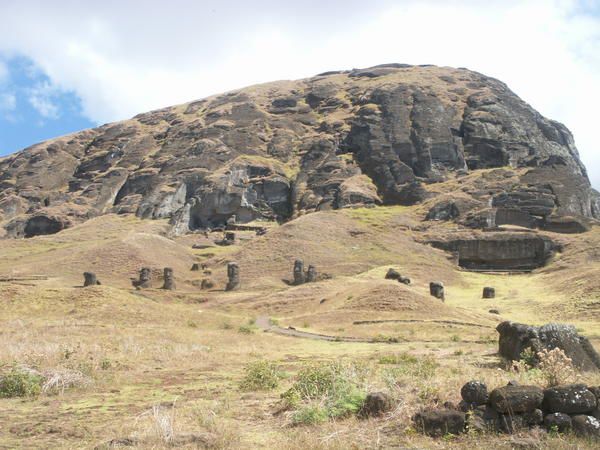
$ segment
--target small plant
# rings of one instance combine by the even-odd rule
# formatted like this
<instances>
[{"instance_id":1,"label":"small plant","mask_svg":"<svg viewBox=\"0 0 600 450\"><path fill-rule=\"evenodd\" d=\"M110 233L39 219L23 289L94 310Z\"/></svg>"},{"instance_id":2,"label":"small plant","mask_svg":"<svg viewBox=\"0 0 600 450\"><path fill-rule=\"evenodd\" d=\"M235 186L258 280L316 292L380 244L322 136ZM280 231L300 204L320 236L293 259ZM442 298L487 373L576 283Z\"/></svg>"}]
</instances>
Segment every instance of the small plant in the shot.
<instances>
[{"instance_id":1,"label":"small plant","mask_svg":"<svg viewBox=\"0 0 600 450\"><path fill-rule=\"evenodd\" d=\"M451 336L451 341L454 342L460 342L461 340L460 336L455 334Z\"/></svg>"},{"instance_id":2,"label":"small plant","mask_svg":"<svg viewBox=\"0 0 600 450\"><path fill-rule=\"evenodd\" d=\"M191 328L198 328L198 324L194 321L190 319L190 320L187 321L187 326Z\"/></svg>"},{"instance_id":3,"label":"small plant","mask_svg":"<svg viewBox=\"0 0 600 450\"><path fill-rule=\"evenodd\" d=\"M13 367L10 371L0 376L0 398L23 397L34 397L40 394L43 380L42 376L34 372L15 367Z\"/></svg>"},{"instance_id":4,"label":"small plant","mask_svg":"<svg viewBox=\"0 0 600 450\"><path fill-rule=\"evenodd\" d=\"M260 360L247 365L245 369L245 373L244 377L240 383L240 389L244 391L265 391L272 390L278 387L279 381L283 376L283 375L274 362Z\"/></svg>"},{"instance_id":5,"label":"small plant","mask_svg":"<svg viewBox=\"0 0 600 450\"><path fill-rule=\"evenodd\" d=\"M535 352L530 348L526 348L521 352L520 356L520 360L524 362L527 366L532 367L536 366L536 365L538 361Z\"/></svg>"},{"instance_id":6,"label":"small plant","mask_svg":"<svg viewBox=\"0 0 600 450\"><path fill-rule=\"evenodd\" d=\"M221 328L225 330L229 330L233 329L233 327L230 323L226 321L221 324Z\"/></svg>"},{"instance_id":7,"label":"small plant","mask_svg":"<svg viewBox=\"0 0 600 450\"><path fill-rule=\"evenodd\" d=\"M539 361L538 367L544 380L545 380L547 387L550 387L568 383L573 381L576 377L576 372L571 359L567 357L563 350L559 348L555 348L551 350L544 349L536 354Z\"/></svg>"},{"instance_id":8,"label":"small plant","mask_svg":"<svg viewBox=\"0 0 600 450\"><path fill-rule=\"evenodd\" d=\"M379 358L379 364L392 364L396 365L401 364L414 364L418 362L418 358L414 356L407 353L399 353L401 354L384 355Z\"/></svg>"},{"instance_id":9,"label":"small plant","mask_svg":"<svg viewBox=\"0 0 600 450\"><path fill-rule=\"evenodd\" d=\"M242 325L238 328L238 332L242 333L243 334L250 334L254 333L254 327L249 325Z\"/></svg>"},{"instance_id":10,"label":"small plant","mask_svg":"<svg viewBox=\"0 0 600 450\"><path fill-rule=\"evenodd\" d=\"M312 404L310 405L304 406L297 410L292 416L292 424L297 425L313 425L322 423L328 420L329 418L327 410L320 405L316 404Z\"/></svg>"},{"instance_id":11,"label":"small plant","mask_svg":"<svg viewBox=\"0 0 600 450\"><path fill-rule=\"evenodd\" d=\"M310 326L310 324L309 323L305 321L303 324L303 328L309 328Z\"/></svg>"}]
</instances>

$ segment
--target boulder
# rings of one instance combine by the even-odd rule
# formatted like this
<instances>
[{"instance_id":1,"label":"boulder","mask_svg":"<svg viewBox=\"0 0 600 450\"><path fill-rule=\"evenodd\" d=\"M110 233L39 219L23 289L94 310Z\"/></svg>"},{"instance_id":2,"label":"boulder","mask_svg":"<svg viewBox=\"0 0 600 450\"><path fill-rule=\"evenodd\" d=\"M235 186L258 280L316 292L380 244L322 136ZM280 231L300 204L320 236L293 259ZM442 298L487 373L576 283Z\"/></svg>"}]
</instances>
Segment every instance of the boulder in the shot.
<instances>
[{"instance_id":1,"label":"boulder","mask_svg":"<svg viewBox=\"0 0 600 450\"><path fill-rule=\"evenodd\" d=\"M560 386L549 388L544 391L543 409L547 412L553 413L558 412L568 414L582 414L591 413L597 407L597 401L595 395L582 384L571 384L573 385Z\"/></svg>"},{"instance_id":2,"label":"boulder","mask_svg":"<svg viewBox=\"0 0 600 450\"><path fill-rule=\"evenodd\" d=\"M365 401L361 409L360 414L366 417L375 417L380 416L392 410L394 404L393 400L390 395L382 392L375 392L367 394Z\"/></svg>"},{"instance_id":3,"label":"boulder","mask_svg":"<svg viewBox=\"0 0 600 450\"><path fill-rule=\"evenodd\" d=\"M414 423L417 430L429 436L439 437L448 434L452 434L457 435L465 431L466 419L465 413L455 410L439 409L437 410L427 410L416 414L413 418Z\"/></svg>"},{"instance_id":4,"label":"boulder","mask_svg":"<svg viewBox=\"0 0 600 450\"><path fill-rule=\"evenodd\" d=\"M498 421L498 431L508 434L513 434L528 428L529 427L524 415L522 414L514 414L500 414Z\"/></svg>"},{"instance_id":5,"label":"boulder","mask_svg":"<svg viewBox=\"0 0 600 450\"><path fill-rule=\"evenodd\" d=\"M592 416L584 415L573 415L572 418L572 427L575 434L581 436L591 438L600 439L600 421Z\"/></svg>"},{"instance_id":6,"label":"boulder","mask_svg":"<svg viewBox=\"0 0 600 450\"><path fill-rule=\"evenodd\" d=\"M490 405L498 412L504 414L512 414L530 412L541 407L544 396L542 389L536 386L530 386L523 385L519 386L507 386L494 389L489 396Z\"/></svg>"},{"instance_id":7,"label":"boulder","mask_svg":"<svg viewBox=\"0 0 600 450\"><path fill-rule=\"evenodd\" d=\"M498 412L488 405L482 405L470 410L466 417L466 427L469 432L476 432L480 433L487 432L498 431L500 426L500 415Z\"/></svg>"},{"instance_id":8,"label":"boulder","mask_svg":"<svg viewBox=\"0 0 600 450\"><path fill-rule=\"evenodd\" d=\"M530 412L524 413L523 414L523 419L526 424L531 427L536 426L538 426L542 424L544 419L544 414L542 410L540 409L536 409Z\"/></svg>"},{"instance_id":9,"label":"boulder","mask_svg":"<svg viewBox=\"0 0 600 450\"><path fill-rule=\"evenodd\" d=\"M544 349L551 350L559 347L572 361L575 367L585 370L600 370L600 356L596 351L587 338L579 335L573 326L561 324L549 324L539 327L505 321L499 324L496 328L499 334L499 354L510 360L520 360L522 352L526 349L531 349L535 354Z\"/></svg>"},{"instance_id":10,"label":"boulder","mask_svg":"<svg viewBox=\"0 0 600 450\"><path fill-rule=\"evenodd\" d=\"M545 428L549 431L556 431L562 433L570 431L572 427L572 422L571 418L568 414L557 412L558 413L547 414L544 418L543 424Z\"/></svg>"},{"instance_id":11,"label":"boulder","mask_svg":"<svg viewBox=\"0 0 600 450\"><path fill-rule=\"evenodd\" d=\"M410 285L411 283L411 279L407 277L403 276L400 276L397 280L398 282L406 285Z\"/></svg>"},{"instance_id":12,"label":"boulder","mask_svg":"<svg viewBox=\"0 0 600 450\"><path fill-rule=\"evenodd\" d=\"M485 405L488 401L488 393L486 384L482 382L473 380L466 383L461 389L461 396L464 402L471 404L480 405Z\"/></svg>"},{"instance_id":13,"label":"boulder","mask_svg":"<svg viewBox=\"0 0 600 450\"><path fill-rule=\"evenodd\" d=\"M193 263L190 270L193 271L199 271L200 269L200 265L197 263Z\"/></svg>"}]
</instances>

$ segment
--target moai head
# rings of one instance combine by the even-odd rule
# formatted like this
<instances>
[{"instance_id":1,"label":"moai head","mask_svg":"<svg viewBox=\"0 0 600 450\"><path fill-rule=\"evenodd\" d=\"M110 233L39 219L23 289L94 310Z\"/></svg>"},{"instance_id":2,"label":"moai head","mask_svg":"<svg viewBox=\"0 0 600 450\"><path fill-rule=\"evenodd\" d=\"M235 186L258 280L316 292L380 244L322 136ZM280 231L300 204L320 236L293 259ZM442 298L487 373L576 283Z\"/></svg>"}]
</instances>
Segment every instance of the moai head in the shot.
<instances>
[{"instance_id":1,"label":"moai head","mask_svg":"<svg viewBox=\"0 0 600 450\"><path fill-rule=\"evenodd\" d=\"M491 287L484 287L483 289L483 293L482 297L485 299L488 299L495 298L495 288Z\"/></svg>"},{"instance_id":2,"label":"moai head","mask_svg":"<svg viewBox=\"0 0 600 450\"><path fill-rule=\"evenodd\" d=\"M304 265L303 261L301 260L296 260L294 263L293 273L294 279L294 284L297 285L303 284L305 282Z\"/></svg>"},{"instance_id":3,"label":"moai head","mask_svg":"<svg viewBox=\"0 0 600 450\"><path fill-rule=\"evenodd\" d=\"M140 270L138 286L144 288L148 288L150 287L151 275L151 269L146 267L145 267Z\"/></svg>"},{"instance_id":4,"label":"moai head","mask_svg":"<svg viewBox=\"0 0 600 450\"><path fill-rule=\"evenodd\" d=\"M193 263L191 269L191 271L199 271L200 269L200 267L198 263Z\"/></svg>"},{"instance_id":5,"label":"moai head","mask_svg":"<svg viewBox=\"0 0 600 450\"><path fill-rule=\"evenodd\" d=\"M431 295L443 301L445 300L445 297L444 286L442 282L431 282L430 285L430 295Z\"/></svg>"},{"instance_id":6,"label":"moai head","mask_svg":"<svg viewBox=\"0 0 600 450\"><path fill-rule=\"evenodd\" d=\"M238 264L234 262L230 262L227 266L228 284L227 282L226 289L227 291L234 290L239 288L240 282L240 272Z\"/></svg>"},{"instance_id":7,"label":"moai head","mask_svg":"<svg viewBox=\"0 0 600 450\"><path fill-rule=\"evenodd\" d=\"M231 242L235 241L236 236L234 232L225 232L224 240L225 239L227 241L231 241Z\"/></svg>"},{"instance_id":8,"label":"moai head","mask_svg":"<svg viewBox=\"0 0 600 450\"><path fill-rule=\"evenodd\" d=\"M309 265L306 276L306 281L309 282L316 282L317 280L317 274L316 267L313 265Z\"/></svg>"},{"instance_id":9,"label":"moai head","mask_svg":"<svg viewBox=\"0 0 600 450\"><path fill-rule=\"evenodd\" d=\"M172 268L166 267L168 268L164 268L164 280L163 289L170 290L174 290L175 286L173 270Z\"/></svg>"},{"instance_id":10,"label":"moai head","mask_svg":"<svg viewBox=\"0 0 600 450\"><path fill-rule=\"evenodd\" d=\"M84 287L100 284L96 277L95 273L89 272L85 272L83 273L84 279Z\"/></svg>"}]
</instances>

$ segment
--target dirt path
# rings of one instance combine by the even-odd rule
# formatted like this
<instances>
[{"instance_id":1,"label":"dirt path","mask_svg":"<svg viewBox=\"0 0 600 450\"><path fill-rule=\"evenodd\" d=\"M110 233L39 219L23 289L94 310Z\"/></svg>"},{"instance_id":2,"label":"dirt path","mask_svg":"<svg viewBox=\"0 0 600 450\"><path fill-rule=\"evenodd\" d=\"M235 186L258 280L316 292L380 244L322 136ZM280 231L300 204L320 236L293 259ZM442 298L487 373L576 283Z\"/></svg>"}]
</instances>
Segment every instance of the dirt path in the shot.
<instances>
[{"instance_id":1,"label":"dirt path","mask_svg":"<svg viewBox=\"0 0 600 450\"><path fill-rule=\"evenodd\" d=\"M272 324L268 316L259 316L256 320L255 325L264 331L292 337L309 339L326 341L341 342L368 343L387 343L389 344L396 343L417 342L418 341L401 340L403 341L383 341L375 339L369 339L347 336L334 336L295 330L297 329L290 327L286 328L275 325ZM448 342L443 340L419 340L418 342L435 343ZM469 341L461 341L464 343L485 343L488 341L478 340L473 340Z\"/></svg>"}]
</instances>

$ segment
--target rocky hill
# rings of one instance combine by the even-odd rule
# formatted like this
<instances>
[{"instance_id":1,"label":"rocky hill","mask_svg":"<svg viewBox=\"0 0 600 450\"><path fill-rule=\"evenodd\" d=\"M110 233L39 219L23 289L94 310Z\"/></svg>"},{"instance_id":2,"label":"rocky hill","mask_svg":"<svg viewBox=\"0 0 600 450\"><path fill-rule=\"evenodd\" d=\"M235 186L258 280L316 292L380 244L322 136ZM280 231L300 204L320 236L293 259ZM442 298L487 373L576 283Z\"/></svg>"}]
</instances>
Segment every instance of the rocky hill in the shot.
<instances>
[{"instance_id":1,"label":"rocky hill","mask_svg":"<svg viewBox=\"0 0 600 450\"><path fill-rule=\"evenodd\" d=\"M433 201L428 219L454 220L474 229L509 224L560 231L577 231L587 219L600 218L600 195L592 189L570 132L561 124L543 117L499 81L462 68L387 64L366 69L323 73L309 79L268 83L138 115L131 119L43 142L0 160L0 218L6 237L26 237L53 233L105 213L134 214L143 218L169 218L174 234L224 225L234 215L239 224L259 219L285 221L308 212L364 205L411 205L441 196L438 202ZM443 198L439 183L457 180L452 198ZM505 168L491 173L489 168Z\"/></svg>"}]
</instances>

